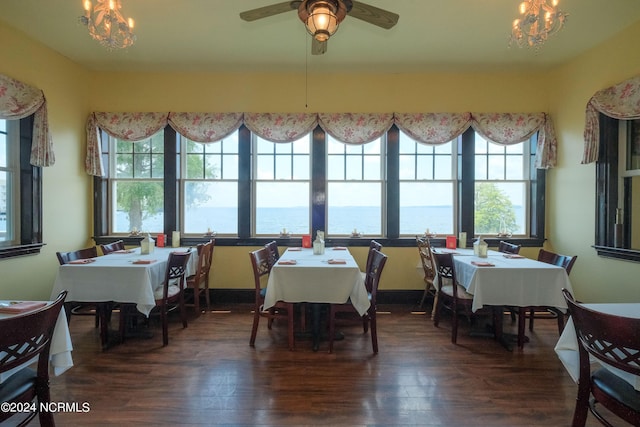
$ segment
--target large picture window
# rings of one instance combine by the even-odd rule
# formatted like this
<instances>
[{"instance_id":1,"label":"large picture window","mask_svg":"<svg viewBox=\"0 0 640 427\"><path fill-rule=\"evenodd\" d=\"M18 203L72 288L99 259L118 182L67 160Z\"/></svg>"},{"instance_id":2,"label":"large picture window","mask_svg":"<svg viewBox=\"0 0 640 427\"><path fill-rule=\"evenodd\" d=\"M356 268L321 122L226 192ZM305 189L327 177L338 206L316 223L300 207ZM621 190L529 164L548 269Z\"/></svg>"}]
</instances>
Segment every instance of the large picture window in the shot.
<instances>
[{"instance_id":1,"label":"large picture window","mask_svg":"<svg viewBox=\"0 0 640 427\"><path fill-rule=\"evenodd\" d=\"M0 119L0 244L8 245L17 243L17 236L19 235L20 217L19 195L20 185L20 161L19 156L20 152L19 133L19 121Z\"/></svg>"},{"instance_id":2,"label":"large picture window","mask_svg":"<svg viewBox=\"0 0 640 427\"><path fill-rule=\"evenodd\" d=\"M182 137L182 149L185 154L183 158L185 162L183 169L185 173L183 190L184 198L183 208L184 230L185 234L203 234L207 232L214 232L221 235L238 235L238 133L237 131L221 141L213 143L198 143Z\"/></svg>"},{"instance_id":3,"label":"large picture window","mask_svg":"<svg viewBox=\"0 0 640 427\"><path fill-rule=\"evenodd\" d=\"M360 145L348 144L337 141L332 137L327 136L327 178L328 182L327 199L327 233L332 236L343 235L349 235L355 231L374 236L382 236L383 205L384 201L382 190L383 168L382 140L378 139L372 142Z\"/></svg>"},{"instance_id":4,"label":"large picture window","mask_svg":"<svg viewBox=\"0 0 640 427\"><path fill-rule=\"evenodd\" d=\"M256 137L254 155L255 163L254 178L255 188L255 235L302 234L309 234L310 226L310 134L291 143L275 143Z\"/></svg>"},{"instance_id":5,"label":"large picture window","mask_svg":"<svg viewBox=\"0 0 640 427\"><path fill-rule=\"evenodd\" d=\"M292 142L272 142L253 134L245 125L222 140L210 143L197 143L179 135L169 127L149 139L133 143L112 138L103 157L108 164L108 176L97 179L96 231L104 230L96 237L127 235L134 229L155 234L179 229L185 239L201 239L210 230L219 236L248 244L289 235L292 239L322 229L329 239L349 239L355 230L365 238L385 239L389 246L412 244L411 239L428 231L439 238L465 231L469 237L480 234L489 239L526 239L528 245L541 245L544 234L544 169L535 169L536 134L525 142L507 145L492 143L470 128L449 143L427 144L417 141L394 126L383 136L365 144L344 143L333 138L319 126L310 133ZM108 198L100 195L107 189L111 191ZM108 230L100 224L111 224Z\"/></svg>"}]
</instances>

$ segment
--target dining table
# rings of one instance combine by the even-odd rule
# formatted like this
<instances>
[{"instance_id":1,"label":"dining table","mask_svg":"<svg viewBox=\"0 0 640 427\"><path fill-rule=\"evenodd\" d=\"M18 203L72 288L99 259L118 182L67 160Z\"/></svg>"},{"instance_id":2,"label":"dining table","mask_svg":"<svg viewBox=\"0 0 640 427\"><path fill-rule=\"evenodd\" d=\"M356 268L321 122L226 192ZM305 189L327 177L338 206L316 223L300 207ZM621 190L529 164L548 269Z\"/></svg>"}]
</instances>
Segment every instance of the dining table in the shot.
<instances>
[{"instance_id":1,"label":"dining table","mask_svg":"<svg viewBox=\"0 0 640 427\"><path fill-rule=\"evenodd\" d=\"M569 319L561 335L554 348L557 356L574 382L578 383L580 366L579 359L579 345L576 334L574 325L571 316ZM638 319L640 318L640 303L584 303L584 307L604 313ZM634 375L616 368L601 361L590 355L590 361L608 369L612 372L632 385L636 390L640 391L640 376Z\"/></svg>"},{"instance_id":2,"label":"dining table","mask_svg":"<svg viewBox=\"0 0 640 427\"><path fill-rule=\"evenodd\" d=\"M74 366L72 355L73 347L69 331L65 310L63 306L58 316L51 342L49 360L50 372L56 376L61 375ZM37 358L31 362L8 371L0 373L0 383L2 383L17 371L29 365L37 360ZM0 313L0 329L2 326L2 320L6 319L19 315L25 314L24 311L19 313ZM16 303L21 301L0 300L0 305ZM46 304L51 304L55 301L37 301Z\"/></svg>"},{"instance_id":3,"label":"dining table","mask_svg":"<svg viewBox=\"0 0 640 427\"><path fill-rule=\"evenodd\" d=\"M314 254L314 250L310 248L291 247L286 250L272 268L269 275L264 303L264 310L273 307L278 300L291 303L310 303L312 308L312 330L313 348L317 351L320 339L320 305L325 304L343 304L349 301L360 315L364 315L370 307L370 302L361 271L355 260L346 247L326 247L322 254Z\"/></svg>"},{"instance_id":4,"label":"dining table","mask_svg":"<svg viewBox=\"0 0 640 427\"><path fill-rule=\"evenodd\" d=\"M164 281L169 254L174 251L179 252L191 251L192 255L189 259L186 276L195 274L198 263L197 253L193 248L179 247L157 247L150 253L141 255L141 247L112 252L108 254L87 260L80 260L59 266L52 292L53 297L63 290L68 290L66 302L113 303L128 303L135 304L138 311L147 317L155 306L154 291L160 288ZM108 314L99 309L101 318L101 342L104 349L111 345L109 341Z\"/></svg>"},{"instance_id":5,"label":"dining table","mask_svg":"<svg viewBox=\"0 0 640 427\"><path fill-rule=\"evenodd\" d=\"M519 307L541 306L554 307L566 313L567 306L562 293L563 287L572 292L571 282L565 269L559 266L545 263L514 254L509 254L490 250L487 257L479 257L469 249L449 249L435 248L434 253L452 253L457 281L468 293L473 295L472 310L474 312L486 306L490 306L500 311L505 307ZM502 330L502 316L498 315L493 317L498 323L494 327L495 338L510 350L510 344ZM525 341L524 328L520 327L517 336L518 347L522 348Z\"/></svg>"}]
</instances>

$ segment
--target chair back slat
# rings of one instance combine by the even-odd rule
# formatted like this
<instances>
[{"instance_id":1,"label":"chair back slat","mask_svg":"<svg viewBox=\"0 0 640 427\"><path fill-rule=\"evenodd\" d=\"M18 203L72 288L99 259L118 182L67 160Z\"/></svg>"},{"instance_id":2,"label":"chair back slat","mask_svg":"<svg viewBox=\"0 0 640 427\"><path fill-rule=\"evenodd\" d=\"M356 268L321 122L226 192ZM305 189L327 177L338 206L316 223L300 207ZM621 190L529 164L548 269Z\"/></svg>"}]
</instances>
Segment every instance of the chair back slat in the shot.
<instances>
[{"instance_id":1,"label":"chair back slat","mask_svg":"<svg viewBox=\"0 0 640 427\"><path fill-rule=\"evenodd\" d=\"M640 375L640 319L608 314L592 310L575 301L572 295L564 288L563 293L576 331L576 335L582 348L596 358L605 363L635 375Z\"/></svg>"},{"instance_id":2,"label":"chair back slat","mask_svg":"<svg viewBox=\"0 0 640 427\"><path fill-rule=\"evenodd\" d=\"M68 291L62 291L54 302L34 311L14 316L0 320L0 328L2 332L0 336L0 372L5 372L21 365L42 354L42 359L46 361L45 368L48 364L50 344L58 317Z\"/></svg>"},{"instance_id":3,"label":"chair back slat","mask_svg":"<svg viewBox=\"0 0 640 427\"><path fill-rule=\"evenodd\" d=\"M279 250L278 247L277 243L275 240L266 244L265 247L269 249L269 252L272 259L271 260L272 265L276 265L274 264L279 260L280 256Z\"/></svg>"},{"instance_id":4,"label":"chair back slat","mask_svg":"<svg viewBox=\"0 0 640 427\"><path fill-rule=\"evenodd\" d=\"M117 240L117 241L107 244L101 244L100 247L103 254L104 255L106 255L116 251L124 250L125 248L124 241L122 240Z\"/></svg>"},{"instance_id":5,"label":"chair back slat","mask_svg":"<svg viewBox=\"0 0 640 427\"><path fill-rule=\"evenodd\" d=\"M449 279L453 285L453 295L456 300L458 297L458 289L456 276L453 259L453 254L449 253L434 253L432 252L436 267L438 282L438 289L442 289L445 279Z\"/></svg>"},{"instance_id":6,"label":"chair back slat","mask_svg":"<svg viewBox=\"0 0 640 427\"><path fill-rule=\"evenodd\" d=\"M545 263L555 265L564 268L569 275L571 270L577 259L577 255L572 256L562 255L543 249L540 249L538 256L538 260Z\"/></svg>"},{"instance_id":7,"label":"chair back slat","mask_svg":"<svg viewBox=\"0 0 640 427\"><path fill-rule=\"evenodd\" d=\"M428 238L424 237L420 237L416 236L416 242L418 249L424 274L424 279L425 281L434 279L436 274L436 269L435 264L431 250L430 242Z\"/></svg>"},{"instance_id":8,"label":"chair back slat","mask_svg":"<svg viewBox=\"0 0 640 427\"><path fill-rule=\"evenodd\" d=\"M263 278L269 274L274 263L272 254L269 248L264 247L249 254L251 260L254 276L254 285L256 294L256 298L260 298L260 292L263 286L262 287Z\"/></svg>"},{"instance_id":9,"label":"chair back slat","mask_svg":"<svg viewBox=\"0 0 640 427\"><path fill-rule=\"evenodd\" d=\"M182 292L185 286L186 270L191 253L189 250L189 252L171 252L168 257L167 266L165 274L165 279L163 283L163 301L166 302L168 298L169 285L177 284Z\"/></svg>"},{"instance_id":10,"label":"chair back slat","mask_svg":"<svg viewBox=\"0 0 640 427\"><path fill-rule=\"evenodd\" d=\"M57 257L60 265L64 265L70 262L75 260L82 259L96 258L98 255L97 251L97 247L93 246L95 247L91 247L69 252L56 252Z\"/></svg>"},{"instance_id":11,"label":"chair back slat","mask_svg":"<svg viewBox=\"0 0 640 427\"><path fill-rule=\"evenodd\" d=\"M365 286L368 292L371 296L371 304L375 305L378 287L381 275L387 260L387 256L376 249L371 249L371 260L368 271L366 272L365 281Z\"/></svg>"},{"instance_id":12,"label":"chair back slat","mask_svg":"<svg viewBox=\"0 0 640 427\"><path fill-rule=\"evenodd\" d=\"M521 247L521 245L511 243L504 241L499 241L498 251L502 253L515 254L519 254Z\"/></svg>"}]
</instances>

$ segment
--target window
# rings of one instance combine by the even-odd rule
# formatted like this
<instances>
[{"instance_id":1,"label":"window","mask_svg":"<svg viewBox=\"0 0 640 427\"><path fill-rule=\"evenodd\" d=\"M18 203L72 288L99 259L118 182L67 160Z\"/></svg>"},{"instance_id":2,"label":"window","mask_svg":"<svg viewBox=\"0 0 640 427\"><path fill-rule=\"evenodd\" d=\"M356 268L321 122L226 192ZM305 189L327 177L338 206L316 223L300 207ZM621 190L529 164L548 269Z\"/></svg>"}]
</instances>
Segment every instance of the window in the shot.
<instances>
[{"instance_id":1,"label":"window","mask_svg":"<svg viewBox=\"0 0 640 427\"><path fill-rule=\"evenodd\" d=\"M30 156L32 141L33 115L20 120L8 120L0 119L0 258L5 258L29 254L38 253L43 245L42 240L42 179L41 168L30 165Z\"/></svg>"},{"instance_id":2,"label":"window","mask_svg":"<svg viewBox=\"0 0 640 427\"><path fill-rule=\"evenodd\" d=\"M455 230L455 175L454 150L456 145L451 142L435 146L428 145L416 142L400 131L399 140L399 184L400 194L399 201L400 235L418 235L424 233L453 234Z\"/></svg>"},{"instance_id":3,"label":"window","mask_svg":"<svg viewBox=\"0 0 640 427\"><path fill-rule=\"evenodd\" d=\"M20 222L19 197L19 178L20 180L19 168L20 164L19 159L20 146L19 137L19 121L4 120L0 120L0 244L16 244Z\"/></svg>"},{"instance_id":4,"label":"window","mask_svg":"<svg viewBox=\"0 0 640 427\"><path fill-rule=\"evenodd\" d=\"M161 131L150 138L139 142L131 142L110 138L110 149L112 153L112 158L110 174L113 178L110 183L112 209L111 222L111 232L116 233L128 233L132 231L137 231L153 233L162 233L164 229L164 133Z\"/></svg>"},{"instance_id":5,"label":"window","mask_svg":"<svg viewBox=\"0 0 640 427\"><path fill-rule=\"evenodd\" d=\"M185 164L182 169L186 172L183 182L184 205L184 232L188 234L203 234L207 232L214 232L221 235L238 235L238 133L237 131L221 141L213 143L197 143L182 137L182 150L185 154L184 158Z\"/></svg>"},{"instance_id":6,"label":"window","mask_svg":"<svg viewBox=\"0 0 640 427\"><path fill-rule=\"evenodd\" d=\"M394 126L380 139L361 145L343 143L332 138L319 125L309 134L291 143L274 143L254 135L244 125L222 141L203 144L185 139L168 126L163 131L144 141L134 143L108 138L103 132L103 159L108 165L109 176L96 178L95 227L97 240L112 234L128 234L134 228L156 234L180 230L184 238L198 240L210 229L219 236L236 239L243 244L255 244L287 232L294 238L323 229L329 239L349 238L355 229L365 237L386 238L389 246L414 244L409 237L422 234L428 229L439 237L467 232L469 237L482 234L493 244L505 234L521 240L525 245L538 246L542 244L544 233L545 169L535 169L536 135L526 142L504 146L487 141L470 128L453 141L438 145L428 145L417 142Z\"/></svg>"},{"instance_id":7,"label":"window","mask_svg":"<svg viewBox=\"0 0 640 427\"><path fill-rule=\"evenodd\" d=\"M308 234L310 230L310 190L311 186L310 175L311 160L310 149L310 134L292 143L274 143L255 136L254 154L255 216L255 235L278 235L279 233Z\"/></svg>"},{"instance_id":8,"label":"window","mask_svg":"<svg viewBox=\"0 0 640 427\"><path fill-rule=\"evenodd\" d=\"M327 234L332 236L343 235L349 235L354 231L363 233L370 236L382 236L383 200L382 184L383 180L382 143L381 139L362 145L347 144L337 141L327 134L327 178L328 182L327 193Z\"/></svg>"},{"instance_id":9,"label":"window","mask_svg":"<svg viewBox=\"0 0 640 427\"><path fill-rule=\"evenodd\" d=\"M484 139L476 133L475 138L475 199L474 228L476 234L509 236L514 235L525 236L528 232L527 226L528 198L527 191L529 158L524 154L529 152L529 141L510 145L500 145Z\"/></svg>"}]
</instances>

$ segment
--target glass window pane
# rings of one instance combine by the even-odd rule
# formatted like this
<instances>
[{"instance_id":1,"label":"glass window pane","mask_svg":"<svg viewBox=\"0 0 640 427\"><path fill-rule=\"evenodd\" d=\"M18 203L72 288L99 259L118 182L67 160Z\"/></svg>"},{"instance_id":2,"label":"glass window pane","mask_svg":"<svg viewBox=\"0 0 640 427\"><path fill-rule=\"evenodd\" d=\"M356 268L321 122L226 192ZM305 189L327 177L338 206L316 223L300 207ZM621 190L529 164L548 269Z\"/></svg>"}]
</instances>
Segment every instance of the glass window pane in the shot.
<instances>
[{"instance_id":1,"label":"glass window pane","mask_svg":"<svg viewBox=\"0 0 640 427\"><path fill-rule=\"evenodd\" d=\"M328 155L327 176L328 180L342 180L345 178L344 167L344 157L336 155Z\"/></svg>"},{"instance_id":2,"label":"glass window pane","mask_svg":"<svg viewBox=\"0 0 640 427\"><path fill-rule=\"evenodd\" d=\"M0 133L0 167L6 167L8 166L7 159L8 155L6 138L6 134L2 133ZM4 123L4 120L0 120L0 122Z\"/></svg>"},{"instance_id":3,"label":"glass window pane","mask_svg":"<svg viewBox=\"0 0 640 427\"><path fill-rule=\"evenodd\" d=\"M198 155L194 154L190 154L186 156L187 160L186 173L188 179L199 179L203 178L204 174L203 165L204 160L204 156L200 154Z\"/></svg>"},{"instance_id":4,"label":"glass window pane","mask_svg":"<svg viewBox=\"0 0 640 427\"><path fill-rule=\"evenodd\" d=\"M118 233L127 233L134 229L145 232L154 233L160 233L164 232L164 217L163 213L164 203L164 187L162 181L115 181L113 188L114 211L113 220L113 232Z\"/></svg>"},{"instance_id":5,"label":"glass window pane","mask_svg":"<svg viewBox=\"0 0 640 427\"><path fill-rule=\"evenodd\" d=\"M434 160L432 156L422 155L417 157L417 164L416 179L422 180L425 179L430 180L434 179Z\"/></svg>"},{"instance_id":6,"label":"glass window pane","mask_svg":"<svg viewBox=\"0 0 640 427\"><path fill-rule=\"evenodd\" d=\"M115 169L116 167L116 178L133 178L133 154L118 154L116 160Z\"/></svg>"},{"instance_id":7,"label":"glass window pane","mask_svg":"<svg viewBox=\"0 0 640 427\"><path fill-rule=\"evenodd\" d=\"M272 143L274 144L275 152L278 154L291 154L292 150L292 143Z\"/></svg>"},{"instance_id":8,"label":"glass window pane","mask_svg":"<svg viewBox=\"0 0 640 427\"><path fill-rule=\"evenodd\" d=\"M271 155L257 155L257 168L256 175L257 179L274 179L274 157Z\"/></svg>"},{"instance_id":9,"label":"glass window pane","mask_svg":"<svg viewBox=\"0 0 640 427\"><path fill-rule=\"evenodd\" d=\"M488 158L489 165L488 166L488 180L504 180L504 156L500 155L499 156L495 155L489 155Z\"/></svg>"},{"instance_id":10,"label":"glass window pane","mask_svg":"<svg viewBox=\"0 0 640 427\"><path fill-rule=\"evenodd\" d=\"M435 164L434 179L452 179L453 172L452 167L451 157L447 156L435 156L434 161Z\"/></svg>"},{"instance_id":11,"label":"glass window pane","mask_svg":"<svg viewBox=\"0 0 640 427\"><path fill-rule=\"evenodd\" d=\"M345 145L345 150L346 154L348 154L361 155L363 151L362 145L355 144L343 143L344 147Z\"/></svg>"},{"instance_id":12,"label":"glass window pane","mask_svg":"<svg viewBox=\"0 0 640 427\"><path fill-rule=\"evenodd\" d=\"M504 148L506 148L506 153L509 154L522 154L523 152L524 143L519 143L517 144L508 145Z\"/></svg>"},{"instance_id":13,"label":"glass window pane","mask_svg":"<svg viewBox=\"0 0 640 427\"><path fill-rule=\"evenodd\" d=\"M379 139L363 145L362 146L364 155L365 154L380 154L380 148L381 146L380 139Z\"/></svg>"},{"instance_id":14,"label":"glass window pane","mask_svg":"<svg viewBox=\"0 0 640 427\"><path fill-rule=\"evenodd\" d=\"M451 154L452 152L452 142L448 142L446 143L433 146L433 149L436 154Z\"/></svg>"},{"instance_id":15,"label":"glass window pane","mask_svg":"<svg viewBox=\"0 0 640 427\"><path fill-rule=\"evenodd\" d=\"M526 214L526 186L524 182L514 183L476 183L475 222L475 232L478 234L496 234L500 233L515 234L525 234Z\"/></svg>"},{"instance_id":16,"label":"glass window pane","mask_svg":"<svg viewBox=\"0 0 640 427\"><path fill-rule=\"evenodd\" d=\"M184 233L204 234L209 229L220 234L237 234L238 215L237 196L238 188L236 182L186 182L185 189L186 203L184 217Z\"/></svg>"},{"instance_id":17,"label":"glass window pane","mask_svg":"<svg viewBox=\"0 0 640 427\"><path fill-rule=\"evenodd\" d=\"M239 146L238 139L238 131L236 130L222 141L221 141L223 152L230 154L237 154Z\"/></svg>"},{"instance_id":18,"label":"glass window pane","mask_svg":"<svg viewBox=\"0 0 640 427\"><path fill-rule=\"evenodd\" d=\"M363 178L366 180L380 180L380 162L381 160L379 156L366 156L364 160L364 171Z\"/></svg>"},{"instance_id":19,"label":"glass window pane","mask_svg":"<svg viewBox=\"0 0 640 427\"><path fill-rule=\"evenodd\" d=\"M204 179L220 179L222 174L221 167L222 160L220 155L211 154L206 156L205 174Z\"/></svg>"},{"instance_id":20,"label":"glass window pane","mask_svg":"<svg viewBox=\"0 0 640 427\"><path fill-rule=\"evenodd\" d=\"M283 179L290 180L292 176L292 172L291 157L289 156L276 156L275 175L275 180Z\"/></svg>"},{"instance_id":21,"label":"glass window pane","mask_svg":"<svg viewBox=\"0 0 640 427\"><path fill-rule=\"evenodd\" d=\"M159 178L157 179L163 178L164 174L164 154L155 154L151 156L152 162L152 178Z\"/></svg>"},{"instance_id":22,"label":"glass window pane","mask_svg":"<svg viewBox=\"0 0 640 427\"><path fill-rule=\"evenodd\" d=\"M257 139L256 137L257 145L257 153L260 153L269 154L274 152L274 143L270 142L258 137Z\"/></svg>"},{"instance_id":23,"label":"glass window pane","mask_svg":"<svg viewBox=\"0 0 640 427\"><path fill-rule=\"evenodd\" d=\"M11 217L11 213L9 209L11 206L11 190L12 186L11 181L11 174L5 171L0 171L0 241L12 241L12 236L10 223ZM0 120L0 122L4 122L4 120Z\"/></svg>"},{"instance_id":24,"label":"glass window pane","mask_svg":"<svg viewBox=\"0 0 640 427\"><path fill-rule=\"evenodd\" d=\"M309 138L308 136L293 142L293 153L296 154L309 154L310 152L310 147Z\"/></svg>"},{"instance_id":25,"label":"glass window pane","mask_svg":"<svg viewBox=\"0 0 640 427\"><path fill-rule=\"evenodd\" d=\"M488 146L487 148L488 143L479 135L476 132L475 137L475 143L474 141L475 148L475 152L476 154L480 154L487 153L488 151Z\"/></svg>"},{"instance_id":26,"label":"glass window pane","mask_svg":"<svg viewBox=\"0 0 640 427\"><path fill-rule=\"evenodd\" d=\"M402 154L411 154L415 153L416 147L416 143L412 139L402 132L400 132L399 137L399 152Z\"/></svg>"},{"instance_id":27,"label":"glass window pane","mask_svg":"<svg viewBox=\"0 0 640 427\"><path fill-rule=\"evenodd\" d=\"M364 235L382 235L381 220L381 204L382 196L380 183L343 183L329 182L328 187L327 233L333 235L350 235L355 228Z\"/></svg>"},{"instance_id":28,"label":"glass window pane","mask_svg":"<svg viewBox=\"0 0 640 427\"><path fill-rule=\"evenodd\" d=\"M488 147L488 152L491 154L504 154L505 150L505 146L498 144L489 142Z\"/></svg>"},{"instance_id":29,"label":"glass window pane","mask_svg":"<svg viewBox=\"0 0 640 427\"><path fill-rule=\"evenodd\" d=\"M201 144L204 150L206 154L222 153L223 143L221 140L220 142L206 143Z\"/></svg>"},{"instance_id":30,"label":"glass window pane","mask_svg":"<svg viewBox=\"0 0 640 427\"><path fill-rule=\"evenodd\" d=\"M506 174L505 176L507 180L517 180L524 179L524 173L523 156L512 155L506 157Z\"/></svg>"},{"instance_id":31,"label":"glass window pane","mask_svg":"<svg viewBox=\"0 0 640 427\"><path fill-rule=\"evenodd\" d=\"M228 154L223 156L223 174L222 178L226 180L237 180L239 175L238 170L238 155L234 154L230 155Z\"/></svg>"},{"instance_id":32,"label":"glass window pane","mask_svg":"<svg viewBox=\"0 0 640 427\"><path fill-rule=\"evenodd\" d=\"M411 155L399 155L399 178L402 180L411 180L415 179L416 175L415 160L415 156Z\"/></svg>"},{"instance_id":33,"label":"glass window pane","mask_svg":"<svg viewBox=\"0 0 640 427\"><path fill-rule=\"evenodd\" d=\"M355 156L349 156L345 159L346 161L346 180L362 180L363 173L362 168L362 158Z\"/></svg>"},{"instance_id":34,"label":"glass window pane","mask_svg":"<svg viewBox=\"0 0 640 427\"><path fill-rule=\"evenodd\" d=\"M400 182L400 235L415 235L423 234L428 228L432 233L443 234L450 234L454 232L454 185L451 181L447 183L413 182Z\"/></svg>"},{"instance_id":35,"label":"glass window pane","mask_svg":"<svg viewBox=\"0 0 640 427\"><path fill-rule=\"evenodd\" d=\"M327 144L327 152L330 154L343 154L345 150L345 144L337 141L331 137L329 136L328 135Z\"/></svg>"},{"instance_id":36,"label":"glass window pane","mask_svg":"<svg viewBox=\"0 0 640 427\"><path fill-rule=\"evenodd\" d=\"M309 183L275 182L264 183L260 182L256 184L256 216L255 220L256 234L261 235L277 235L285 227L291 234L306 234L310 233Z\"/></svg>"},{"instance_id":37,"label":"glass window pane","mask_svg":"<svg viewBox=\"0 0 640 427\"><path fill-rule=\"evenodd\" d=\"M300 180L308 180L310 176L309 165L309 156L295 156L293 159L293 179Z\"/></svg>"},{"instance_id":38,"label":"glass window pane","mask_svg":"<svg viewBox=\"0 0 640 427\"><path fill-rule=\"evenodd\" d=\"M475 155L475 180L487 180L487 159L485 155Z\"/></svg>"},{"instance_id":39,"label":"glass window pane","mask_svg":"<svg viewBox=\"0 0 640 427\"><path fill-rule=\"evenodd\" d=\"M434 148L437 149L437 145L436 147L422 143L416 143L416 153L421 154L433 154L434 152Z\"/></svg>"}]
</instances>

